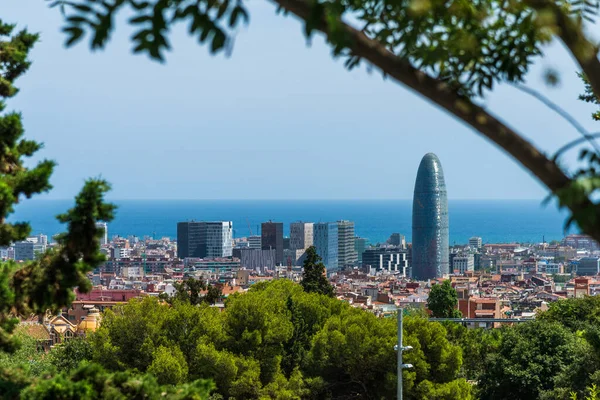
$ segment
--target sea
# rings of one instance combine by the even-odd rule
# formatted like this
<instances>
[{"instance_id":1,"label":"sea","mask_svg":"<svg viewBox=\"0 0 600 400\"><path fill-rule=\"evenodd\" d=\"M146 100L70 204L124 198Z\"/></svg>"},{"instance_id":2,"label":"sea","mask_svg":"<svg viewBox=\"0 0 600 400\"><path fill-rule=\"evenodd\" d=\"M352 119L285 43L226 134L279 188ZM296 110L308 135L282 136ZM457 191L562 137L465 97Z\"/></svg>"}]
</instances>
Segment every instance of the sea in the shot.
<instances>
[{"instance_id":1,"label":"sea","mask_svg":"<svg viewBox=\"0 0 600 400\"><path fill-rule=\"evenodd\" d=\"M406 236L407 241L411 241L411 222L412 200L187 200L122 200L113 202L118 206L115 219L108 225L109 235L148 237L160 238L165 237L176 238L176 226L178 221L197 220L215 221L222 220L232 221L236 238L260 233L260 224L267 221L284 222L284 235L289 235L289 223L295 221L326 222L344 219L355 221L355 234L368 239L370 243L383 243L391 233L397 232ZM565 234L564 225L567 215L552 204L544 206L539 200L449 200L450 244L465 244L471 236L481 236L484 243L540 243L544 241L560 240ZM73 206L73 202L66 200L47 200L33 199L24 201L17 206L9 221L28 221L31 225L33 234L46 233L49 237L66 229L54 217Z\"/></svg>"}]
</instances>

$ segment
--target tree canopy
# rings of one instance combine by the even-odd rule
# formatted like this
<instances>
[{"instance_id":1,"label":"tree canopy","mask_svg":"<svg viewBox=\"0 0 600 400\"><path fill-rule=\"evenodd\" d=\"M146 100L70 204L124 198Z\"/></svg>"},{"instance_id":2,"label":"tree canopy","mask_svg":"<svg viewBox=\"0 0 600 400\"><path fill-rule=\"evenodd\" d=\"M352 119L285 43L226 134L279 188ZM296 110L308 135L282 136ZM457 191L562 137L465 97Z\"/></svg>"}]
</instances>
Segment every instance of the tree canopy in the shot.
<instances>
[{"instance_id":1,"label":"tree canopy","mask_svg":"<svg viewBox=\"0 0 600 400\"><path fill-rule=\"evenodd\" d=\"M443 318L458 318L462 317L462 313L457 309L458 301L457 291L453 288L450 280L446 280L441 284L437 284L433 285L428 296L427 307L432 313L432 317Z\"/></svg>"},{"instance_id":2,"label":"tree canopy","mask_svg":"<svg viewBox=\"0 0 600 400\"><path fill-rule=\"evenodd\" d=\"M395 319L380 318L325 295L305 292L301 286L288 280L276 280L272 282L253 285L247 293L228 297L224 311L202 304L197 306L182 301L167 305L154 298L135 300L106 312L102 325L89 339L93 351L90 360L109 370L136 370L153 374L160 384L177 384L208 378L216 384L215 393L228 398L349 398L353 396L364 398L391 398L396 390L396 355L393 349L397 336ZM470 386L458 377L462 362L461 349L447 340L445 330L439 323L430 323L422 317L406 317L406 342L416 348L406 359L417 367L405 373L407 398L420 399L426 393L450 399L468 399L471 395Z\"/></svg>"}]
</instances>

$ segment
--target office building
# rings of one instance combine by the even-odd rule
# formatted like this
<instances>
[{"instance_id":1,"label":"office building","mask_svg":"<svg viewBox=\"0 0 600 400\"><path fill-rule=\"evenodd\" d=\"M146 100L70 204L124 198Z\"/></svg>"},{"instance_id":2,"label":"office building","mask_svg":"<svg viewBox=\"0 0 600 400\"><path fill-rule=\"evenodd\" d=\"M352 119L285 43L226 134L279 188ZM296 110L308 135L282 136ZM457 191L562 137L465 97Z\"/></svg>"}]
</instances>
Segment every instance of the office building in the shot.
<instances>
[{"instance_id":1,"label":"office building","mask_svg":"<svg viewBox=\"0 0 600 400\"><path fill-rule=\"evenodd\" d=\"M307 222L294 222L290 224L290 249L295 250L302 249L306 249L313 245L313 240L314 224Z\"/></svg>"},{"instance_id":2,"label":"office building","mask_svg":"<svg viewBox=\"0 0 600 400\"><path fill-rule=\"evenodd\" d=\"M597 276L600 272L600 258L596 257L585 257L580 259L577 265L577 276Z\"/></svg>"},{"instance_id":3,"label":"office building","mask_svg":"<svg viewBox=\"0 0 600 400\"><path fill-rule=\"evenodd\" d=\"M261 272L268 270L274 270L275 266L276 251L274 249L270 250L265 250L253 248L233 249L233 257L240 259L240 267Z\"/></svg>"},{"instance_id":4,"label":"office building","mask_svg":"<svg viewBox=\"0 0 600 400\"><path fill-rule=\"evenodd\" d=\"M482 238L480 237L471 237L469 240L469 246L476 249L480 249L482 246Z\"/></svg>"},{"instance_id":5,"label":"office building","mask_svg":"<svg viewBox=\"0 0 600 400\"><path fill-rule=\"evenodd\" d=\"M108 244L108 230L107 223L103 222L97 222L96 224L96 228L100 230L102 230L102 234L100 238L100 245L104 245Z\"/></svg>"},{"instance_id":6,"label":"office building","mask_svg":"<svg viewBox=\"0 0 600 400\"><path fill-rule=\"evenodd\" d=\"M338 231L338 263L339 267L344 267L355 266L358 259L355 247L355 227L354 222L345 220L337 221Z\"/></svg>"},{"instance_id":7,"label":"office building","mask_svg":"<svg viewBox=\"0 0 600 400\"><path fill-rule=\"evenodd\" d=\"M414 279L425 280L441 277L449 273L449 232L447 194L443 171L440 161L434 153L428 153L423 158L419 167L415 184L413 203L412 228L412 274Z\"/></svg>"},{"instance_id":8,"label":"office building","mask_svg":"<svg viewBox=\"0 0 600 400\"><path fill-rule=\"evenodd\" d=\"M325 266L326 266L327 272L334 272L338 270L338 225L334 222L328 222L324 223L314 223L314 245L318 254L322 259Z\"/></svg>"},{"instance_id":9,"label":"office building","mask_svg":"<svg viewBox=\"0 0 600 400\"><path fill-rule=\"evenodd\" d=\"M288 266L302 266L306 257L306 249L284 249L284 260L283 265Z\"/></svg>"},{"instance_id":10,"label":"office building","mask_svg":"<svg viewBox=\"0 0 600 400\"><path fill-rule=\"evenodd\" d=\"M261 224L261 245L263 250L267 250L274 249L276 252L276 261L277 265L281 265L283 262L283 223L279 222L273 222L269 221Z\"/></svg>"},{"instance_id":11,"label":"office building","mask_svg":"<svg viewBox=\"0 0 600 400\"><path fill-rule=\"evenodd\" d=\"M465 274L463 273L474 271L474 254L467 254L465 255L457 255L453 257L452 264L454 273Z\"/></svg>"},{"instance_id":12,"label":"office building","mask_svg":"<svg viewBox=\"0 0 600 400\"><path fill-rule=\"evenodd\" d=\"M362 266L362 260L363 254L366 248L367 243L367 239L357 236L355 236L355 250L357 254L357 263Z\"/></svg>"},{"instance_id":13,"label":"office building","mask_svg":"<svg viewBox=\"0 0 600 400\"><path fill-rule=\"evenodd\" d=\"M231 257L233 244L232 233L232 221L203 222L190 221L192 222L180 222L177 226L177 256L182 259L189 258L214 258Z\"/></svg>"},{"instance_id":14,"label":"office building","mask_svg":"<svg viewBox=\"0 0 600 400\"><path fill-rule=\"evenodd\" d=\"M18 261L26 261L35 259L36 255L45 252L46 248L46 245L32 241L27 240L14 243L13 247L14 251L14 259Z\"/></svg>"},{"instance_id":15,"label":"office building","mask_svg":"<svg viewBox=\"0 0 600 400\"><path fill-rule=\"evenodd\" d=\"M262 243L261 236L249 236L248 239L249 248L254 249L262 249Z\"/></svg>"},{"instance_id":16,"label":"office building","mask_svg":"<svg viewBox=\"0 0 600 400\"><path fill-rule=\"evenodd\" d=\"M406 247L406 243L405 236L398 233L392 233L387 241L390 245L398 247L405 249Z\"/></svg>"},{"instance_id":17,"label":"office building","mask_svg":"<svg viewBox=\"0 0 600 400\"><path fill-rule=\"evenodd\" d=\"M406 250L397 246L395 247L389 247L369 248L364 251L362 255L362 263L363 267L372 268L379 270L383 270L391 272L399 272L404 276L406 273L408 267L407 254Z\"/></svg>"}]
</instances>

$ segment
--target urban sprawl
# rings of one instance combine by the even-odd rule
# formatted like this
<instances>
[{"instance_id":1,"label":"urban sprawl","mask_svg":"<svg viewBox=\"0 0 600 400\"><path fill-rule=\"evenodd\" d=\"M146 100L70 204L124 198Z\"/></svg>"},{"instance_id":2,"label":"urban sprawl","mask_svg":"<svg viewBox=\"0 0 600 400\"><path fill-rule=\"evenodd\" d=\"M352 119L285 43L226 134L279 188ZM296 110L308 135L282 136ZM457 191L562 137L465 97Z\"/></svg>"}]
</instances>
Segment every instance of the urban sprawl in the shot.
<instances>
[{"instance_id":1,"label":"urban sprawl","mask_svg":"<svg viewBox=\"0 0 600 400\"><path fill-rule=\"evenodd\" d=\"M326 268L327 276L334 287L337 298L381 316L391 315L400 307L426 310L429 291L436 284L449 279L458 294L458 307L466 326L492 328L502 324L534 318L537 310L546 310L549 302L595 294L600 290L600 245L588 236L575 234L567 236L560 242L543 243L485 243L485 238L474 236L465 244L449 246L447 196L441 164L435 155L427 153L420 165L414 193L412 243L407 243L403 233L391 233L387 242L373 244L355 234L355 222L344 220L329 222L292 222L289 227L289 237L284 237L284 223L269 221L261 223L260 234L233 239L233 223L229 221L185 221L177 223L177 238L127 237L114 236L109 240L109 225L98 222L102 252L107 260L89 276L94 288L88 293L76 293L76 301L57 315L46 315L42 321L22 321L32 329L43 325L48 347L98 327L101 311L135 298L147 296L174 296L177 284L189 278L201 280L219 289L221 298L213 307L224 307L223 301L232 294L245 292L255 283L282 278L300 282L307 250L313 246ZM53 245L43 233L0 250L2 258L26 262Z\"/></svg>"}]
</instances>

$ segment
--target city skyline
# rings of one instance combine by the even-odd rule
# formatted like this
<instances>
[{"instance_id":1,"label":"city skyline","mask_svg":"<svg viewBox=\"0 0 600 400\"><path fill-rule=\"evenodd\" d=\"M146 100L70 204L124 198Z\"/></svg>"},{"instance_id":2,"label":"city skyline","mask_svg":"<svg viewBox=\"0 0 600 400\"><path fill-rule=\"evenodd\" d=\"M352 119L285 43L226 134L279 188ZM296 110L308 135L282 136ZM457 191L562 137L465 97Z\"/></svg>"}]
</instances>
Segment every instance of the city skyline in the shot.
<instances>
[{"instance_id":1,"label":"city skyline","mask_svg":"<svg viewBox=\"0 0 600 400\"><path fill-rule=\"evenodd\" d=\"M207 199L247 198L326 199L409 199L412 191L412 169L421 155L432 150L443 159L454 199L544 199L546 191L506 155L439 110L434 108L406 90L360 68L348 73L339 62L331 61L329 49L318 36L308 49L297 21L276 17L272 6L249 4L253 23L238 35L232 57L212 57L190 37L178 31L174 35L175 50L167 54L165 65L150 62L144 57L131 55L127 28L120 26L106 51L93 53L83 44L69 50L63 49L62 16L39 0L22 0L4 3L4 17L43 35L32 53L33 64L28 74L16 82L22 92L7 103L7 110L22 110L27 136L47 144L39 156L57 160L58 166L52 180L54 190L41 198L71 198L87 177L101 175L113 184L112 199L202 198ZM533 99L502 85L485 99L486 105L493 106L500 117L513 116L518 118L517 128L531 135L530 139L549 153L577 135L566 123ZM546 50L560 64L552 66L561 72L561 92L549 91L542 83L543 64L533 69L529 84L558 102L586 126L594 127L589 115L593 108L576 100L584 87L572 71L576 68L557 45ZM193 162L201 153L209 172L198 177ZM290 163L290 155L303 153L303 163ZM364 159L365 154L373 154L368 163L352 161ZM467 148L470 157L453 156ZM155 163L142 163L143 159L162 160ZM164 82L150 88L146 82ZM103 118L95 113L102 106ZM98 138L108 145L98 147ZM475 186L466 175L479 182ZM402 185L388 185L399 180ZM494 182L511 182L500 186Z\"/></svg>"}]
</instances>

